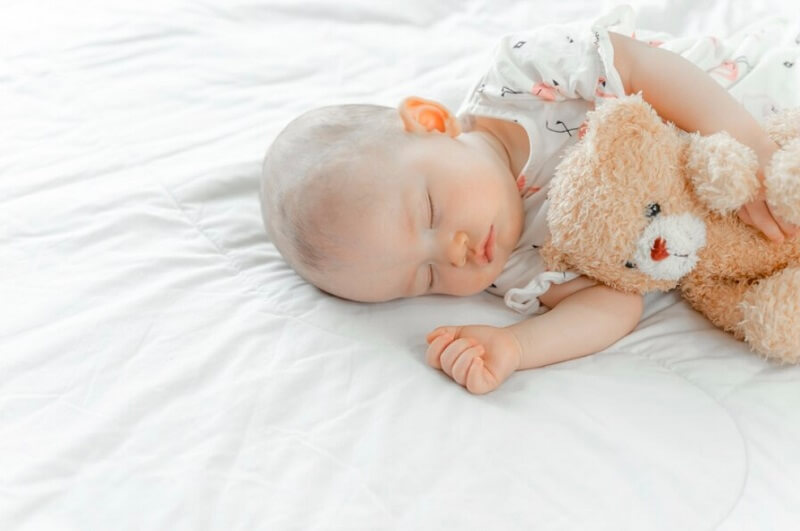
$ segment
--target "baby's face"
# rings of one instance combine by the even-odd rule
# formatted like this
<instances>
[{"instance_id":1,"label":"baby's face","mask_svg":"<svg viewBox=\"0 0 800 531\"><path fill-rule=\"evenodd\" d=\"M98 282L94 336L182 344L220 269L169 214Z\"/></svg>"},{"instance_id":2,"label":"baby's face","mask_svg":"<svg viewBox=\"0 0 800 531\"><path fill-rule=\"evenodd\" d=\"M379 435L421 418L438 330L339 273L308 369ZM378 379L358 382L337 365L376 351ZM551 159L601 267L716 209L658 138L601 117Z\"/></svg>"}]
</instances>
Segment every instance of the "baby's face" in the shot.
<instances>
[{"instance_id":1,"label":"baby's face","mask_svg":"<svg viewBox=\"0 0 800 531\"><path fill-rule=\"evenodd\" d=\"M345 298L370 302L435 293L457 295L470 295L486 289L500 273L521 234L524 217L522 201L513 176L505 159L492 149L480 133L466 133L454 138L443 135L415 139L397 153L397 159L387 165L392 177L372 179L382 183L370 192L369 207L360 211L351 210L347 226L348 246L341 257L346 266L331 273L328 290ZM363 184L353 194L363 196L366 178L354 179Z\"/></svg>"}]
</instances>

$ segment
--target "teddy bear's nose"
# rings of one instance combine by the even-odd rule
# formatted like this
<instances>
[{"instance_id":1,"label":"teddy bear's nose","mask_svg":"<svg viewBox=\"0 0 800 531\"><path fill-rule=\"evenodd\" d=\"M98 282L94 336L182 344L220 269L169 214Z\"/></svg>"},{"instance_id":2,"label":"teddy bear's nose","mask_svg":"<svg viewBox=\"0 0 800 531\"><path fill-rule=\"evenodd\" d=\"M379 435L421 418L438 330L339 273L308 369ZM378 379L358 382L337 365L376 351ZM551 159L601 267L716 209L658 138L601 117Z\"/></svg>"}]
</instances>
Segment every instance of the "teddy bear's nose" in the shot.
<instances>
[{"instance_id":1,"label":"teddy bear's nose","mask_svg":"<svg viewBox=\"0 0 800 531\"><path fill-rule=\"evenodd\" d=\"M660 237L657 237L651 249L651 256L652 260L657 261L663 260L669 256L669 252L667 251L666 240Z\"/></svg>"}]
</instances>

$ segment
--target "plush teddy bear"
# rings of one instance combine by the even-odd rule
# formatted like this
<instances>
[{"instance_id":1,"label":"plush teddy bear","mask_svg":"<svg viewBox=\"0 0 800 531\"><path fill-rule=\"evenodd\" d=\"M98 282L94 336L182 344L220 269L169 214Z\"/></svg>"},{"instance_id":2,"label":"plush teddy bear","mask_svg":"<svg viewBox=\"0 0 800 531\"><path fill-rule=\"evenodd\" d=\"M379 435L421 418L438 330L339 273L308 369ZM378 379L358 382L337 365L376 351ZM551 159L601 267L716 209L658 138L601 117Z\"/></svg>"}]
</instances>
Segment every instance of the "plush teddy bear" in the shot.
<instances>
[{"instance_id":1,"label":"plush teddy bear","mask_svg":"<svg viewBox=\"0 0 800 531\"><path fill-rule=\"evenodd\" d=\"M745 341L760 355L790 363L800 362L800 236L777 244L739 220L736 211L744 204L756 198L760 185L756 175L758 166L756 154L724 132L706 136L685 133L670 123L666 123L637 94L611 101L590 112L582 139L565 154L550 185L548 219L551 236L541 250L550 269L577 271L620 290L641 293L678 287L686 300L717 326ZM765 173L766 199L775 215L800 226L800 109L777 115L764 127L779 147Z\"/></svg>"}]
</instances>

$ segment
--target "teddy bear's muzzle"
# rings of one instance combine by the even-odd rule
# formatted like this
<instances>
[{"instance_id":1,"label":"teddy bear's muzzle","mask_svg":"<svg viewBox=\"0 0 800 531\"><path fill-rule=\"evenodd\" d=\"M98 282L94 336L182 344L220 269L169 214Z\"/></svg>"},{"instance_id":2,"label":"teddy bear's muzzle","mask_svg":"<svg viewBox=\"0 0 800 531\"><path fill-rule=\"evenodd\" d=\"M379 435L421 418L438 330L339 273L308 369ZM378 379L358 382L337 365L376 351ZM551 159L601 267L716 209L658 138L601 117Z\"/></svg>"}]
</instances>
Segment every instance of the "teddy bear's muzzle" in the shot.
<instances>
[{"instance_id":1,"label":"teddy bear's muzzle","mask_svg":"<svg viewBox=\"0 0 800 531\"><path fill-rule=\"evenodd\" d=\"M661 215L648 224L637 242L633 262L639 271L659 280L678 280L694 268L698 260L698 252L706 245L706 230L704 222L700 218L688 213L676 215Z\"/></svg>"}]
</instances>

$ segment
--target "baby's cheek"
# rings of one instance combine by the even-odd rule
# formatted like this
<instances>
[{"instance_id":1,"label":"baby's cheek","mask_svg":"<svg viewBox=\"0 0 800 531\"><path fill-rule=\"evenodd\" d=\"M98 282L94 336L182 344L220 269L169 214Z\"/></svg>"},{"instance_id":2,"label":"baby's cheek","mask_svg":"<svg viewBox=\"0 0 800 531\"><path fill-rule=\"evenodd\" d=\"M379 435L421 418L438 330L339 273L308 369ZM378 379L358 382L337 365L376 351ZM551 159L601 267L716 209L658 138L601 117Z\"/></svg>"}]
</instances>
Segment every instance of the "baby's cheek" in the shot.
<instances>
[{"instance_id":1,"label":"baby's cheek","mask_svg":"<svg viewBox=\"0 0 800 531\"><path fill-rule=\"evenodd\" d=\"M473 283L473 293L477 293L485 290L490 287L493 282L499 276L502 271L502 264L497 260L492 260L494 261L476 272L471 276L471 280Z\"/></svg>"},{"instance_id":2,"label":"baby's cheek","mask_svg":"<svg viewBox=\"0 0 800 531\"><path fill-rule=\"evenodd\" d=\"M440 275L441 285L441 292L447 294L457 296L469 296L481 292L489 286L495 276L486 272L478 271L468 268L453 268L446 273Z\"/></svg>"}]
</instances>

